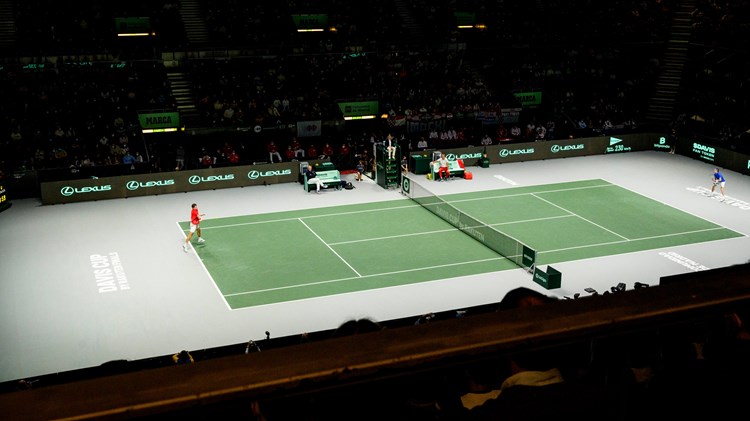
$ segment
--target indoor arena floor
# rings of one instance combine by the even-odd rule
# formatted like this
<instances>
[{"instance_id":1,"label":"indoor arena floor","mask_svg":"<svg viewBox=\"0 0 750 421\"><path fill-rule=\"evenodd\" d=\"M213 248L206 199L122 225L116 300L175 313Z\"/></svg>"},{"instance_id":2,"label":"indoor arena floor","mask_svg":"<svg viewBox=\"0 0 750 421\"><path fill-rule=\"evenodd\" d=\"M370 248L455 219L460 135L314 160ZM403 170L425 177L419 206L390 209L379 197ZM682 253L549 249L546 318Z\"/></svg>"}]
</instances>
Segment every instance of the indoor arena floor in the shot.
<instances>
[{"instance_id":1,"label":"indoor arena floor","mask_svg":"<svg viewBox=\"0 0 750 421\"><path fill-rule=\"evenodd\" d=\"M186 254L182 248L191 203L197 203L209 227L212 220L292 211L301 218L327 207L368 206L387 201L411 201L396 189L385 190L370 180L356 182L353 175L344 175L357 187L352 190L327 190L320 194L306 193L298 183L183 193L48 206L42 206L38 199L15 200L11 208L0 214L0 382L96 366L111 360L136 360L188 350L199 350L266 338L266 330L275 338L334 328L353 317L382 321L497 302L510 290L522 285L558 297L588 296L586 287L602 292L621 282L630 290L635 282L657 286L659 277L749 262L750 254L750 177L725 170L727 198L723 201L709 195L712 167L709 163L660 152L630 153L493 165L488 168L470 167L474 180L454 179L443 184L412 175L419 184L440 196L599 179L733 232L737 236L556 262L553 266L562 273L562 288L548 291L535 284L529 274L519 268L460 275L441 269L439 260L429 278L419 282L348 291L242 306L230 306L195 247ZM261 236L256 240L246 238L225 265L251 259L258 268L265 260L268 271L294 264L300 252L282 253ZM314 266L299 265L293 274L302 284L326 271ZM646 207L627 224L649 223L655 215ZM394 242L394 253L413 253L413 242ZM223 247L207 228L205 250ZM368 256L370 248L352 244L352 255ZM410 217L392 219L394 226L410 223ZM105 275L111 268L114 279Z\"/></svg>"}]
</instances>

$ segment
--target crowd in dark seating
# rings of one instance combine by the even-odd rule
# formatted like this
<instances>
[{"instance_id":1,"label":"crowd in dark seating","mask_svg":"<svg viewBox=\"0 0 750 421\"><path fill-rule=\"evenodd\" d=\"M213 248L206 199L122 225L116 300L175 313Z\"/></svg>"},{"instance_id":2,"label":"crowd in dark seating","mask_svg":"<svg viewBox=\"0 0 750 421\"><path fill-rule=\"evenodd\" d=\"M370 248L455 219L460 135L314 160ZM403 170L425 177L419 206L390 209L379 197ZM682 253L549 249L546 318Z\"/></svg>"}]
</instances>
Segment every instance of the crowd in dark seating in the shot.
<instances>
[{"instance_id":1,"label":"crowd in dark seating","mask_svg":"<svg viewBox=\"0 0 750 421\"><path fill-rule=\"evenodd\" d=\"M214 46L264 47L278 54L250 55L224 60L190 58L180 70L189 75L200 116L199 126L230 129L275 128L275 132L259 140L231 142L242 163L264 161L266 137L273 137L283 151L295 136L293 125L306 121L341 121L338 101L378 101L381 113L387 115L389 124L378 127L348 124L333 131L325 129L321 137L301 140L306 148L331 143L336 151L344 144L353 147L382 140L390 130L401 137L409 150L478 145L489 136L491 142L544 140L589 136L637 129L660 68L661 48L675 8L674 0L652 0L635 3L615 1L600 9L583 0L571 2L481 2L469 0L454 2L389 2L356 7L344 1L320 2L292 0L280 3L264 3L252 8L241 2L202 1L207 30ZM185 44L178 3L166 0L156 4L114 5L96 0L86 11L67 7L65 2L40 2L17 3L19 44L51 50L104 51L116 56L128 50L113 41L114 17L148 16L165 36L147 53ZM708 120L717 137L738 137L747 129L737 120L746 108L741 93L747 84L740 72L731 72L746 63L746 56L737 51L731 60L739 65L725 69L697 59L692 70L696 74L688 89L696 95L688 102L697 108L681 110L684 119L697 114ZM745 29L742 16L746 2L725 6L702 0L693 15L698 40L714 27L735 34ZM513 94L542 92L541 105L524 107L517 120L488 123L480 117L522 107ZM28 121L35 120L13 104L14 112L6 115L9 138L30 137ZM294 14L322 14L329 29L320 33L296 33ZM187 145L188 165L201 166L204 149L210 153L223 147L224 140ZM163 69L159 69L159 93L151 95L150 108L173 108ZM146 159L165 161L151 170L171 169L170 151L150 150L146 145L141 152ZM492 22L483 29L456 30L456 13L468 13L478 23ZM77 113L78 122L59 122L77 129L78 136L110 137L114 134L90 133L84 113ZM36 149L24 145L21 169L40 166ZM424 36L424 48L407 48L415 33ZM77 78L72 70L49 70L65 78ZM98 164L108 162L99 150L85 153L99 155ZM28 18L38 8L44 9L35 22ZM415 146L424 137L429 144L427 148ZM406 126L403 121L428 122ZM58 129L42 127L41 132Z\"/></svg>"},{"instance_id":2,"label":"crowd in dark seating","mask_svg":"<svg viewBox=\"0 0 750 421\"><path fill-rule=\"evenodd\" d=\"M70 168L74 170L84 167L133 163L149 156L138 122L137 110L173 109L174 105L162 64L158 62L99 63L84 59L41 63L32 65L4 66L0 73L0 90L4 99L0 105L3 131L8 134L1 142L6 171L41 170L53 168ZM129 156L136 160L131 162Z\"/></svg>"},{"instance_id":3,"label":"crowd in dark seating","mask_svg":"<svg viewBox=\"0 0 750 421\"><path fill-rule=\"evenodd\" d=\"M484 2L480 0L436 1L420 0L409 2L411 14L423 28L429 39L439 42L454 43L468 43L486 48L551 45L567 45L584 39L590 44L657 42L666 34L670 24L671 15L677 2L673 0L654 0L635 2L620 0L597 5L587 0L531 2L508 1ZM458 29L458 23L470 27Z\"/></svg>"},{"instance_id":4,"label":"crowd in dark seating","mask_svg":"<svg viewBox=\"0 0 750 421\"><path fill-rule=\"evenodd\" d=\"M750 37L750 2L745 1L733 2L699 1L691 16L693 27L690 54L683 73L681 95L676 111L675 130L681 134L701 138L733 150L750 154L750 126L746 117L750 111L750 78L745 70L750 63L749 41Z\"/></svg>"},{"instance_id":5,"label":"crowd in dark seating","mask_svg":"<svg viewBox=\"0 0 750 421\"><path fill-rule=\"evenodd\" d=\"M747 49L750 45L750 6L750 2L743 0L698 0L695 8L691 14L693 33L692 41L696 43L714 47L737 49Z\"/></svg>"},{"instance_id":6,"label":"crowd in dark seating","mask_svg":"<svg viewBox=\"0 0 750 421\"><path fill-rule=\"evenodd\" d=\"M176 47L184 44L186 38L179 12L179 2L175 0L163 0L143 2L129 2L125 3L102 0L87 1L85 8L78 1L35 0L33 1L13 1L18 53L30 55L61 54L85 54L122 53L126 44L119 40L117 34L120 29L116 22L116 18L148 18L147 29L158 37L158 42L147 43L148 48L137 50L142 54L149 54L149 49L157 45L161 47Z\"/></svg>"}]
</instances>

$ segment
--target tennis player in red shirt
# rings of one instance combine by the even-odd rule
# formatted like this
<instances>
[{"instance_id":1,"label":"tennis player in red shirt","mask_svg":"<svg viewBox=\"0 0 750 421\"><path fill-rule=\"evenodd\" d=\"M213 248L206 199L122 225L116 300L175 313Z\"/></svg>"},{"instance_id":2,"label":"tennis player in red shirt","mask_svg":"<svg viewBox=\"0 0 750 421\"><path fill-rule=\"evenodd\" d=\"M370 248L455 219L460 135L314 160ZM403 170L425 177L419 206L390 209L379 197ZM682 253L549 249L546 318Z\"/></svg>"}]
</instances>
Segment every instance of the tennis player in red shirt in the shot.
<instances>
[{"instance_id":1,"label":"tennis player in red shirt","mask_svg":"<svg viewBox=\"0 0 750 421\"><path fill-rule=\"evenodd\" d=\"M188 246L193 235L193 233L197 233L199 243L202 243L206 241L201 237L201 232L199 224L202 218L206 214L200 214L196 203L191 204L191 212L190 231L186 238L183 246L183 250L188 253L189 249Z\"/></svg>"}]
</instances>

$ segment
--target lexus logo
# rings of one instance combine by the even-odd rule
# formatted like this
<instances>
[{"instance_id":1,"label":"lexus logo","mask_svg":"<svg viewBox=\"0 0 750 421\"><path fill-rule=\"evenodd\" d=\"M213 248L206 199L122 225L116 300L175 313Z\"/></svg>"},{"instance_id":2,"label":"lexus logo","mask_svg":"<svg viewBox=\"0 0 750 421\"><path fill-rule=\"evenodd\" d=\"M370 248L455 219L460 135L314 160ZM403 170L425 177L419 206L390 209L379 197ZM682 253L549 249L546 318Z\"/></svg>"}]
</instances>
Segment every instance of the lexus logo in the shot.
<instances>
[{"instance_id":1,"label":"lexus logo","mask_svg":"<svg viewBox=\"0 0 750 421\"><path fill-rule=\"evenodd\" d=\"M138 189L139 187L139 183L136 181L130 181L126 184L126 188L129 190L133 191Z\"/></svg>"},{"instance_id":2,"label":"lexus logo","mask_svg":"<svg viewBox=\"0 0 750 421\"><path fill-rule=\"evenodd\" d=\"M192 176L190 176L188 180L191 185L196 185L200 183L201 181L201 180L200 176L194 175Z\"/></svg>"},{"instance_id":3,"label":"lexus logo","mask_svg":"<svg viewBox=\"0 0 750 421\"><path fill-rule=\"evenodd\" d=\"M73 187L67 186L66 186L62 188L60 192L62 195L67 197L73 195L75 191Z\"/></svg>"},{"instance_id":4,"label":"lexus logo","mask_svg":"<svg viewBox=\"0 0 750 421\"><path fill-rule=\"evenodd\" d=\"M252 180L257 179L261 176L260 175L259 171L255 170L253 170L248 173L248 178Z\"/></svg>"}]
</instances>

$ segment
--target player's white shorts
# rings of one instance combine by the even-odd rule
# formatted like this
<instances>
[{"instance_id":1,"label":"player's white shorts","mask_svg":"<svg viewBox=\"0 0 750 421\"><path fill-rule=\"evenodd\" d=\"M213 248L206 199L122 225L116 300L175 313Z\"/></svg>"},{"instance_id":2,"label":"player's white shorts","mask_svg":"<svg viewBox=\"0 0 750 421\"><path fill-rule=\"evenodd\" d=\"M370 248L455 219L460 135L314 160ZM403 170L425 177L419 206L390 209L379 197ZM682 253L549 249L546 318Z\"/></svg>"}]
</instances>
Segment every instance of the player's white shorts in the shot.
<instances>
[{"instance_id":1,"label":"player's white shorts","mask_svg":"<svg viewBox=\"0 0 750 421\"><path fill-rule=\"evenodd\" d=\"M194 225L191 221L190 228L190 232L192 233L196 231L196 229L200 226L195 224Z\"/></svg>"},{"instance_id":2,"label":"player's white shorts","mask_svg":"<svg viewBox=\"0 0 750 421\"><path fill-rule=\"evenodd\" d=\"M725 187L725 183L727 182L723 181L725 182L714 182L715 185L718 185L722 187L722 188Z\"/></svg>"}]
</instances>

